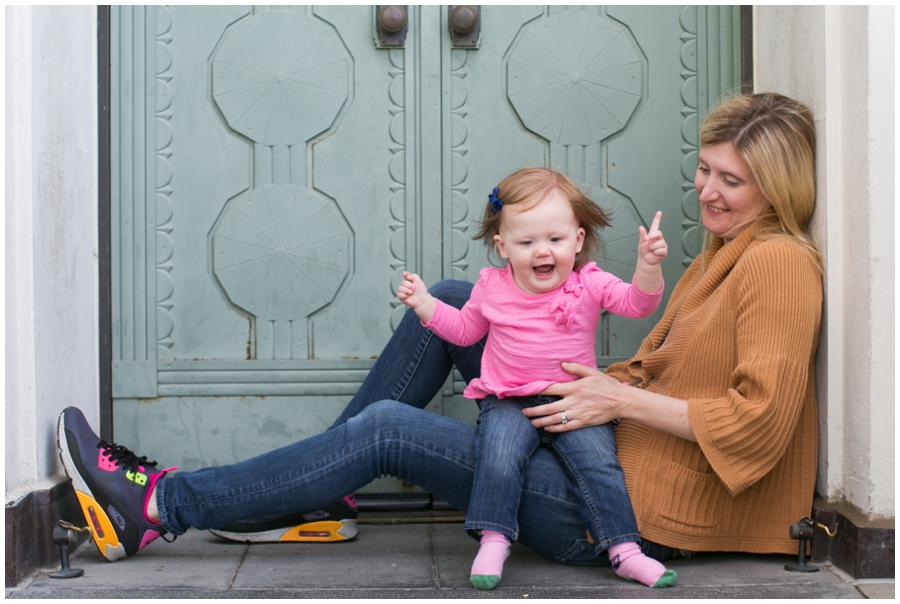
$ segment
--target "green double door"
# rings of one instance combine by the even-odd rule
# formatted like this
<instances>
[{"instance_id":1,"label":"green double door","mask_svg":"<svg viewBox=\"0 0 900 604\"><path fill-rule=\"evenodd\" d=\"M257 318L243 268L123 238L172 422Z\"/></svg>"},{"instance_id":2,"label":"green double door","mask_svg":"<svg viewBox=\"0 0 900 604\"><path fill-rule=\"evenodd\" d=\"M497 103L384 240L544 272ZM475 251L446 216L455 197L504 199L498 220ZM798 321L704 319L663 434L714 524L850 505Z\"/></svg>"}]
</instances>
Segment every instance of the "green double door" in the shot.
<instances>
[{"instance_id":1,"label":"green double door","mask_svg":"<svg viewBox=\"0 0 900 604\"><path fill-rule=\"evenodd\" d=\"M545 165L568 174L614 215L599 264L624 279L632 277L638 229L660 208L670 251L663 270L670 290L697 249L697 201L692 186L699 120L722 92L739 86L739 28L737 7L589 7L481 6L477 47L455 47L446 6L409 6L404 45L386 48L375 36L375 6L219 7L112 7L111 20L113 426L115 438L189 469L241 460L325 430L358 388L404 312L394 295L403 270L417 271L428 284L444 278L474 280L487 261L483 245L470 239L489 192L507 173L526 165ZM642 322L604 315L598 327L597 355L600 366L631 355L660 312ZM469 422L477 416L475 404L460 397L463 385L457 374L427 408Z\"/></svg>"}]
</instances>

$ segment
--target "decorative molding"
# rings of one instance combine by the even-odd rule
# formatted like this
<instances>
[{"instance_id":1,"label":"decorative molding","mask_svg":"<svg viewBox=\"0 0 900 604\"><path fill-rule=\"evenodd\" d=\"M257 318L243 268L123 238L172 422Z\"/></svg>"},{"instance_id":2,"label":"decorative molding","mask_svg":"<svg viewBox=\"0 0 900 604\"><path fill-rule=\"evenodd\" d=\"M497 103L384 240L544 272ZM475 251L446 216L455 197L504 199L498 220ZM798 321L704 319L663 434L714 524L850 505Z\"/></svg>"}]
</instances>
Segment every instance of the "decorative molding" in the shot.
<instances>
[{"instance_id":1,"label":"decorative molding","mask_svg":"<svg viewBox=\"0 0 900 604\"><path fill-rule=\"evenodd\" d=\"M157 359L162 360L174 360L172 351L174 323L172 316L174 284L170 274L173 268L174 245L171 236L173 226L172 185L172 147L173 137L171 123L172 115L172 54L170 50L172 18L171 12L166 6L157 6L156 11L156 196L155 200L157 261Z\"/></svg>"},{"instance_id":2,"label":"decorative molding","mask_svg":"<svg viewBox=\"0 0 900 604\"><path fill-rule=\"evenodd\" d=\"M405 49L393 49L388 52L391 65L390 73L389 98L392 104L389 111L392 116L389 127L391 139L389 170L391 198L390 203L391 220L390 225L391 232L390 245L392 277L390 283L391 292L395 293L398 286L407 267L406 244L407 199L406 182L406 90ZM393 296L391 302L392 310L390 320L392 330L396 330L407 308Z\"/></svg>"},{"instance_id":3,"label":"decorative molding","mask_svg":"<svg viewBox=\"0 0 900 604\"><path fill-rule=\"evenodd\" d=\"M113 151L111 158L110 206L112 288L112 392L114 397L152 398L156 396L155 380L150 380L159 356L167 357L171 349L160 341L161 330L156 325L169 317L167 308L174 288L166 264L171 246L166 226L158 230L158 197L166 194L172 177L169 120L167 86L160 86L171 74L172 59L167 34L171 27L171 16L167 9L158 10L156 6L114 6L111 10L111 46L117 50L111 54L110 132ZM163 203L162 216L167 223L171 220Z\"/></svg>"},{"instance_id":4,"label":"decorative molding","mask_svg":"<svg viewBox=\"0 0 900 604\"><path fill-rule=\"evenodd\" d=\"M696 170L699 145L699 99L697 15L698 6L690 5L683 7L680 17L682 47L681 54L681 61L683 68L681 75L683 81L681 93L683 122L681 131L683 142L682 151L683 157L682 164L683 188L682 209L683 214L681 243L685 256L682 262L687 267L700 251L699 212L699 204L693 181Z\"/></svg>"},{"instance_id":5,"label":"decorative molding","mask_svg":"<svg viewBox=\"0 0 900 604\"><path fill-rule=\"evenodd\" d=\"M468 165L466 157L469 148L465 146L468 134L466 101L468 97L468 89L465 80L467 73L465 69L469 51L462 49L452 49L450 59L450 95L451 101L450 136L449 147L451 155L451 237L450 248L452 267L452 279L469 280L466 271L470 263L466 260L470 245L467 235L469 206L467 196L469 188L467 184L468 174Z\"/></svg>"},{"instance_id":6,"label":"decorative molding","mask_svg":"<svg viewBox=\"0 0 900 604\"><path fill-rule=\"evenodd\" d=\"M159 396L341 396L354 394L365 379L375 360L298 360L205 361L188 361L160 362L158 377Z\"/></svg>"},{"instance_id":7,"label":"decorative molding","mask_svg":"<svg viewBox=\"0 0 900 604\"><path fill-rule=\"evenodd\" d=\"M699 147L699 130L710 108L715 106L722 95L739 89L741 82L741 58L738 44L737 53L734 40L740 40L740 8L735 6L691 6L683 7L680 16L682 51L682 93L683 113L682 135L684 143L682 168L684 197L682 201L683 221L682 245L685 256L683 262L686 267L699 252L702 244L702 228L700 224L699 205L693 185Z\"/></svg>"}]
</instances>

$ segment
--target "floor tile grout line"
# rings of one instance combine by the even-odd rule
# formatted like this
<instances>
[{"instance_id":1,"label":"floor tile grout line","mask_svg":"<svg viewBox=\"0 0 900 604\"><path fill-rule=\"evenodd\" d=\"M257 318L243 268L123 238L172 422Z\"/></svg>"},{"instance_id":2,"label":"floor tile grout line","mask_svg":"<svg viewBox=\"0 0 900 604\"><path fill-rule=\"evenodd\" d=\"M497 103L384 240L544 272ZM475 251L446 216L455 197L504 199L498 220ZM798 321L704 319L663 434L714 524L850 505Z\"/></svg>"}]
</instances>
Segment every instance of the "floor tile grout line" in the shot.
<instances>
[{"instance_id":1,"label":"floor tile grout line","mask_svg":"<svg viewBox=\"0 0 900 604\"><path fill-rule=\"evenodd\" d=\"M248 554L250 549L250 545L251 544L247 543L245 550L240 559L235 570L228 587L227 592L232 590L238 574L242 566L242 565Z\"/></svg>"},{"instance_id":2,"label":"floor tile grout line","mask_svg":"<svg viewBox=\"0 0 900 604\"><path fill-rule=\"evenodd\" d=\"M442 589L440 583L438 575L436 560L435 530L434 525L429 525L429 537L432 566L432 575L434 588L439 591Z\"/></svg>"}]
</instances>

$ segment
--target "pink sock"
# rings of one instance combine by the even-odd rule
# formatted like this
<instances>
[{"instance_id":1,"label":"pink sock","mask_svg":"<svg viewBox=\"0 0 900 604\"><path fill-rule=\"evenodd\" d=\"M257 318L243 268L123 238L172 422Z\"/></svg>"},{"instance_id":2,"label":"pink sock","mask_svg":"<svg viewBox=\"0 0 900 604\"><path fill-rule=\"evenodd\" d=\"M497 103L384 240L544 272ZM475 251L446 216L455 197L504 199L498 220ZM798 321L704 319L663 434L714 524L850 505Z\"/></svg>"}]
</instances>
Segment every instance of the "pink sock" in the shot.
<instances>
[{"instance_id":1,"label":"pink sock","mask_svg":"<svg viewBox=\"0 0 900 604\"><path fill-rule=\"evenodd\" d=\"M482 589L492 589L497 583L502 575L503 566L508 554L511 541L501 533L489 530L482 530L479 551L472 565L470 580L475 587Z\"/></svg>"},{"instance_id":2,"label":"pink sock","mask_svg":"<svg viewBox=\"0 0 900 604\"><path fill-rule=\"evenodd\" d=\"M640 548L636 542L626 542L611 546L607 551L614 571L620 577L636 581L652 587L665 587L674 585L677 578L675 571L668 570L658 561L648 557L641 552Z\"/></svg>"}]
</instances>

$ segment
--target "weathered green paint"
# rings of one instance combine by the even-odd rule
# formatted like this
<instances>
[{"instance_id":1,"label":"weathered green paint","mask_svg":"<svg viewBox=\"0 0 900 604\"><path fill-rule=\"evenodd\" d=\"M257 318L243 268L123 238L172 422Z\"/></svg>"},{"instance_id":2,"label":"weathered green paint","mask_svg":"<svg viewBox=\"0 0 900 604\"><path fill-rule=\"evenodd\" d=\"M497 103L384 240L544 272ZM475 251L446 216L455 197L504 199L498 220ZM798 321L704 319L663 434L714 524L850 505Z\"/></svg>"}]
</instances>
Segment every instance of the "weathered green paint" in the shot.
<instances>
[{"instance_id":1,"label":"weathered green paint","mask_svg":"<svg viewBox=\"0 0 900 604\"><path fill-rule=\"evenodd\" d=\"M405 47L378 49L374 43L372 6L274 7L112 7L113 350L114 429L117 439L186 469L237 461L323 430L356 391L405 309L394 297L403 270L418 271L429 284L443 278L474 280L487 261L483 245L470 239L490 189L507 174L524 165L543 164L567 173L613 214L600 265L629 280L636 260L637 228L661 208L670 254L663 266L669 291L697 249L697 202L692 187L699 121L720 93L739 86L739 11L733 7L602 7L482 6L481 38L476 49L452 48L446 6L410 6ZM598 328L598 362L602 365L630 355L660 314L638 322L604 315ZM472 423L476 405L461 398L462 384L457 373L428 409Z\"/></svg>"}]
</instances>

